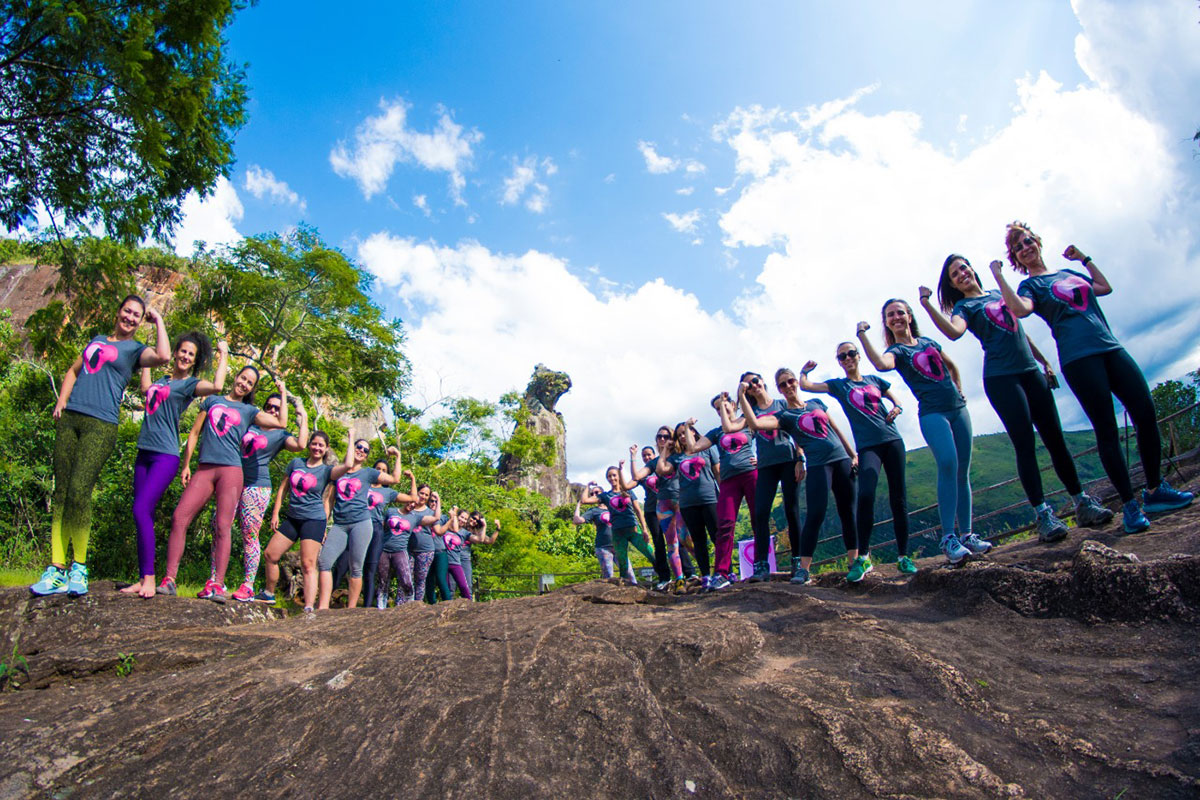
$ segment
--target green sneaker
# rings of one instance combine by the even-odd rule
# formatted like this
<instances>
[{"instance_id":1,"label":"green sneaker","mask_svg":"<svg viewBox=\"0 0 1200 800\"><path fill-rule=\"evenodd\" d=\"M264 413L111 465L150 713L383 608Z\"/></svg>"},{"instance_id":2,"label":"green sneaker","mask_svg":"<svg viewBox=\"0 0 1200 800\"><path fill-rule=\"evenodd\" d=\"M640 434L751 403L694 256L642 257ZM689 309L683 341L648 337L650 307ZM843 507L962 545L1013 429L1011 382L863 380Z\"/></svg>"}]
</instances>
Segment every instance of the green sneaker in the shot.
<instances>
[{"instance_id":1,"label":"green sneaker","mask_svg":"<svg viewBox=\"0 0 1200 800\"><path fill-rule=\"evenodd\" d=\"M900 557L897 562L897 569L900 574L912 575L917 573L918 569L914 562L909 556L905 555Z\"/></svg>"},{"instance_id":2,"label":"green sneaker","mask_svg":"<svg viewBox=\"0 0 1200 800\"><path fill-rule=\"evenodd\" d=\"M859 583L865 576L865 575L873 570L873 566L868 556L859 556L853 562L847 574L846 580L851 583Z\"/></svg>"}]
</instances>

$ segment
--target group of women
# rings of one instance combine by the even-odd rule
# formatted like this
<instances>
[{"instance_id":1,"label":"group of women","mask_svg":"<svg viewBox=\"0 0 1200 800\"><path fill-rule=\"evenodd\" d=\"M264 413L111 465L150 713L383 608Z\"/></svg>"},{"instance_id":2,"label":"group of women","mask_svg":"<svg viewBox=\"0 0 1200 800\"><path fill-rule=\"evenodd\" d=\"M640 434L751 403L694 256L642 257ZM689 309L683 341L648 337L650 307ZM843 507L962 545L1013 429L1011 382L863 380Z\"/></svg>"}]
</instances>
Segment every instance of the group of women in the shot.
<instances>
[{"instance_id":1,"label":"group of women","mask_svg":"<svg viewBox=\"0 0 1200 800\"><path fill-rule=\"evenodd\" d=\"M711 400L720 423L701 436L694 419L658 429L655 448L641 448L641 466L632 463L637 447L631 447L628 479L622 462L606 471L609 491L591 483L582 494L573 521L596 525L595 552L606 578L617 568L632 580L625 543L641 544L634 525L640 517L661 588L682 587L689 554L699 568L695 579L707 590L721 590L734 581L731 560L737 514L745 500L754 534L753 582L768 577L769 516L780 488L792 555L790 581L809 584L811 563L832 492L849 564L847 580L857 582L873 569L869 552L879 474L886 475L900 574L917 572L909 553L904 444L895 422L905 406L886 379L860 371L863 354L878 372L897 371L917 401L918 425L935 461L941 551L952 565L993 546L974 532L970 478L972 428L958 368L936 340L922 335L910 304L895 297L882 306L883 350L871 340L869 322L858 322L856 340L839 343L835 356L844 376L814 380L815 361L807 361L798 374L781 367L773 377L782 399L772 398L761 374L746 371L739 378L736 401L723 391ZM1134 534L1150 527L1146 514L1167 512L1191 504L1193 495L1170 486L1161 476L1161 443L1150 389L1139 367L1115 338L1097 301L1113 289L1092 259L1071 244L1062 257L1085 268L1051 270L1044 262L1041 239L1023 222L1009 224L1004 241L1010 266L1024 278L1014 291L997 259L989 265L999 289L986 289L965 255L951 254L942 264L935 305L931 288L919 287L920 304L936 328L953 341L970 331L984 348L983 386L1013 445L1019 481L1033 510L1038 538L1045 543L1063 539L1069 530L1047 501L1036 456L1035 428L1050 455L1054 471L1072 499L1075 522L1081 526L1105 525L1115 515L1085 492L1065 440L1052 391L1059 385L1050 361L1028 340L1020 320L1035 313L1050 326L1065 379L1093 426L1101 464L1120 498L1123 530ZM1123 404L1135 426L1146 487L1137 497L1121 449L1112 396ZM850 423L849 437L833 422L822 399L800 397L800 390L836 399ZM643 515L629 492L641 485L651 515ZM800 523L798 497L804 480L807 515ZM715 558L710 564L708 540L712 538ZM598 506L581 516L582 505Z\"/></svg>"},{"instance_id":2,"label":"group of women","mask_svg":"<svg viewBox=\"0 0 1200 800\"><path fill-rule=\"evenodd\" d=\"M210 500L214 500L210 576L198 597L225 602L233 520L238 519L243 537L244 580L232 594L233 600L273 602L281 557L299 540L306 611L328 608L338 574L348 576L349 605L354 608L365 587L367 604L387 608L393 572L397 580L396 601L450 599L452 577L461 596L471 599L471 546L496 542L499 523L489 535L483 515L452 508L444 515L440 498L426 485L417 486L412 471L401 471L398 448L385 449L396 460L391 470L385 460L366 466L371 442L353 436L342 463L329 463L330 439L323 430L310 433L303 405L296 402L299 433L288 431L289 399L283 379L276 377L277 390L258 407L254 398L261 374L254 366L242 366L225 392L229 354L227 343L218 343L214 380L203 379L213 355L207 336L192 330L170 344L163 318L133 294L121 302L112 334L93 337L65 375L53 415L56 420L51 563L30 590L37 595L65 593L76 596L88 593L87 559L93 489L116 444L120 402L134 369L140 369L144 411L133 469L132 510L136 532L139 580L120 591L141 596L173 595L190 525ZM154 512L177 475L184 489L172 516L164 578L156 580ZM282 450L308 455L292 458L275 493L271 517L272 537L266 549L265 589L254 592L261 554L259 534L272 498L271 462ZM179 425L185 409L198 398L200 407L180 458ZM143 320L156 325L154 349L134 337ZM404 476L411 485L405 494L393 488ZM169 371L155 380L152 370L170 363Z\"/></svg>"}]
</instances>

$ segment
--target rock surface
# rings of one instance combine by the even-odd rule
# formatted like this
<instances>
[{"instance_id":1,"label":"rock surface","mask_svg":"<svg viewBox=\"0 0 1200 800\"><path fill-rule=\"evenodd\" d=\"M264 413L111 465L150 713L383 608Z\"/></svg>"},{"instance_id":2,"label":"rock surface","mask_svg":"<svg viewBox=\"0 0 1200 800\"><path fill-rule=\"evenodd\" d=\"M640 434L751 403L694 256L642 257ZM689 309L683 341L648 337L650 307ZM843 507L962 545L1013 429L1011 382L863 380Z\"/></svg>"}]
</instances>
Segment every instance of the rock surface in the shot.
<instances>
[{"instance_id":1,"label":"rock surface","mask_svg":"<svg viewBox=\"0 0 1200 800\"><path fill-rule=\"evenodd\" d=\"M17 648L29 660L30 678L20 690L0 693L0 797L224 796L305 797L633 798L1194 798L1200 795L1200 555L1200 505L1157 520L1151 533L1122 538L1113 525L1048 546L1025 540L956 570L929 558L911 581L882 566L855 587L832 573L807 588L779 582L739 586L719 595L671 597L596 581L537 597L474 604L464 601L383 611L360 609L281 619L268 609L179 598L138 599L119 595L101 581L84 600L30 598L22 589L0 590L0 655ZM132 674L118 678L119 652L136 656Z\"/></svg>"},{"instance_id":2,"label":"rock surface","mask_svg":"<svg viewBox=\"0 0 1200 800\"><path fill-rule=\"evenodd\" d=\"M554 437L555 457L550 465L527 465L514 458L502 457L499 464L499 481L510 486L520 486L545 496L553 506L561 505L571 500L569 483L566 476L567 470L565 439L566 434L562 414L555 410L556 403L571 387L570 377L565 373L552 370L539 363L534 369L522 401L530 415L524 424L536 435Z\"/></svg>"}]
</instances>

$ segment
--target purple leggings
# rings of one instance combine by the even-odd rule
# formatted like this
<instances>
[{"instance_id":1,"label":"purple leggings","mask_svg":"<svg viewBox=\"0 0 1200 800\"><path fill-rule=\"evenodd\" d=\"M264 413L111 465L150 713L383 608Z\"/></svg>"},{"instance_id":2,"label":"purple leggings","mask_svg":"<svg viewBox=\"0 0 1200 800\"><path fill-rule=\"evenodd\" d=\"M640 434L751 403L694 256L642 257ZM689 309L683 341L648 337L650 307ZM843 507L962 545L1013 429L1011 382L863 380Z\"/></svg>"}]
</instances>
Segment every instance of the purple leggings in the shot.
<instances>
[{"instance_id":1,"label":"purple leggings","mask_svg":"<svg viewBox=\"0 0 1200 800\"><path fill-rule=\"evenodd\" d=\"M461 564L450 564L448 567L448 574L456 583L461 596L468 600L472 600L471 588Z\"/></svg>"},{"instance_id":2,"label":"purple leggings","mask_svg":"<svg viewBox=\"0 0 1200 800\"><path fill-rule=\"evenodd\" d=\"M173 455L139 449L135 460L132 509L137 535L137 546L140 576L154 575L155 569L156 540L154 526L154 515L161 498L178 473L180 461L178 454Z\"/></svg>"}]
</instances>

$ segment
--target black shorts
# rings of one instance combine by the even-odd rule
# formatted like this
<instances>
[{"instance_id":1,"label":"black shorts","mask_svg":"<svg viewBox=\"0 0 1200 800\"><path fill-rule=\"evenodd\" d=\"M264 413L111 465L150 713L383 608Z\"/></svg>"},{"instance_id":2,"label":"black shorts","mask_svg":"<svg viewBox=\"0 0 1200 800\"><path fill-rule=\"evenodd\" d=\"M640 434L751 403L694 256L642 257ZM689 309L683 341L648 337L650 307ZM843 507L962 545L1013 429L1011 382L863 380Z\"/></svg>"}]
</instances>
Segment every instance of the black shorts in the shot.
<instances>
[{"instance_id":1,"label":"black shorts","mask_svg":"<svg viewBox=\"0 0 1200 800\"><path fill-rule=\"evenodd\" d=\"M280 523L278 532L293 542L300 540L308 540L320 543L324 542L327 520L319 519L297 520L286 516Z\"/></svg>"}]
</instances>

